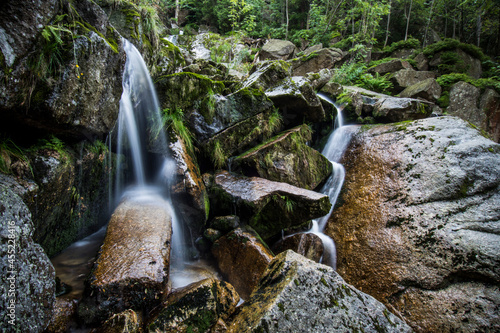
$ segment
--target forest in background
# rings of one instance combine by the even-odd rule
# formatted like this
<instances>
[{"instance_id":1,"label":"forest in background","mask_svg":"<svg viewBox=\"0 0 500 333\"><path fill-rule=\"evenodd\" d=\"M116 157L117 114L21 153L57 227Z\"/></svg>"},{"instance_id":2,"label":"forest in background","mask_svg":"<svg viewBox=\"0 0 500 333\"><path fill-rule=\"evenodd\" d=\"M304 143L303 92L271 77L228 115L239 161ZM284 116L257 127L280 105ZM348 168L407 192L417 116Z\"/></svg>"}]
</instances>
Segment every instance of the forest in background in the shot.
<instances>
[{"instance_id":1,"label":"forest in background","mask_svg":"<svg viewBox=\"0 0 500 333\"><path fill-rule=\"evenodd\" d=\"M380 50L395 42L416 39L420 41L422 48L436 40L436 33L441 39L450 38L480 47L488 55L495 58L500 54L500 0L385 0L381 1L367 0L134 0L136 4L159 7L159 12L177 22L181 26L196 29L201 25L206 25L222 35L236 31L244 31L248 36L256 38L262 37L289 40L301 48L319 43L340 48L365 58L373 51Z\"/></svg>"}]
</instances>

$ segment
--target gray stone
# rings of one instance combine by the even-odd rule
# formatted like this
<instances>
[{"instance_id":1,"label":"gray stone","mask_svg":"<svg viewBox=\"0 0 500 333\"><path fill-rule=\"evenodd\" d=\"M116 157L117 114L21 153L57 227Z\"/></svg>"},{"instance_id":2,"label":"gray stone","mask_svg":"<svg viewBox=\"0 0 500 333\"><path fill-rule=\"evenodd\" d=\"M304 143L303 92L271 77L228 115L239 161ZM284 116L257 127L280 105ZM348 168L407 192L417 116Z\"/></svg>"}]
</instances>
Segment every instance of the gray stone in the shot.
<instances>
[{"instance_id":1,"label":"gray stone","mask_svg":"<svg viewBox=\"0 0 500 333\"><path fill-rule=\"evenodd\" d=\"M429 61L426 56L422 53L419 53L414 59L417 64L417 69L420 71L427 71L429 67Z\"/></svg>"},{"instance_id":2,"label":"gray stone","mask_svg":"<svg viewBox=\"0 0 500 333\"><path fill-rule=\"evenodd\" d=\"M396 59L378 65L370 68L368 70L369 73L377 73L381 75L383 75L389 73L393 73L403 69L407 69L412 68L412 67L409 62L400 59Z\"/></svg>"},{"instance_id":3,"label":"gray stone","mask_svg":"<svg viewBox=\"0 0 500 333\"><path fill-rule=\"evenodd\" d=\"M290 61L292 65L292 76L303 76L309 73L316 73L323 69L329 69L333 68L336 62L342 60L343 55L342 50L333 48L325 48L304 55L300 57L294 59Z\"/></svg>"},{"instance_id":4,"label":"gray stone","mask_svg":"<svg viewBox=\"0 0 500 333\"><path fill-rule=\"evenodd\" d=\"M397 122L409 120L421 119L429 116L432 112L432 108L430 104L416 99L406 98L389 97L380 99L373 105L373 116L377 121L386 122Z\"/></svg>"},{"instance_id":5,"label":"gray stone","mask_svg":"<svg viewBox=\"0 0 500 333\"><path fill-rule=\"evenodd\" d=\"M350 283L399 312L414 329L420 332L441 331L450 332L455 330L492 332L500 329L500 318L498 311L500 296L498 286L500 279L500 145L484 137L468 123L456 117L446 116L388 125L367 126L354 137L343 158L346 174L343 190L339 197L338 205L331 215L325 232L337 241L337 271Z\"/></svg>"},{"instance_id":6,"label":"gray stone","mask_svg":"<svg viewBox=\"0 0 500 333\"><path fill-rule=\"evenodd\" d=\"M271 39L261 48L259 55L260 60L264 60L268 59L273 60L286 60L290 59L294 57L297 51L297 49L293 43L289 41L280 40L276 39Z\"/></svg>"},{"instance_id":7,"label":"gray stone","mask_svg":"<svg viewBox=\"0 0 500 333\"><path fill-rule=\"evenodd\" d=\"M233 175L226 171L221 171L215 175L214 183L208 188L211 195L211 209L217 211L219 215L230 214L234 211L235 207L242 222L249 225L257 231L262 238L266 239L280 234L282 230L302 226L310 220L328 214L331 205L327 196L316 192L300 188L284 183L277 182L255 177L246 177Z\"/></svg>"},{"instance_id":8,"label":"gray stone","mask_svg":"<svg viewBox=\"0 0 500 333\"><path fill-rule=\"evenodd\" d=\"M434 78L429 78L411 85L404 89L399 95L400 97L415 98L413 99L421 98L428 101L433 102L437 101L441 95L441 87Z\"/></svg>"},{"instance_id":9,"label":"gray stone","mask_svg":"<svg viewBox=\"0 0 500 333\"><path fill-rule=\"evenodd\" d=\"M495 142L500 142L500 94L492 89L487 89L481 96L480 102L479 106L481 111L485 113L487 118L485 126L480 128L485 130Z\"/></svg>"},{"instance_id":10,"label":"gray stone","mask_svg":"<svg viewBox=\"0 0 500 333\"><path fill-rule=\"evenodd\" d=\"M388 311L386 307L372 297L363 293L347 283L330 267L313 262L291 251L286 251L276 257L268 267L257 288L243 305L238 313L228 325L228 332L325 332L348 331L379 332L411 332L411 328L400 319Z\"/></svg>"},{"instance_id":11,"label":"gray stone","mask_svg":"<svg viewBox=\"0 0 500 333\"><path fill-rule=\"evenodd\" d=\"M486 122L486 115L479 110L480 89L466 82L461 81L451 86L449 97L449 105L446 111L451 115L459 117L472 123L481 128L483 128Z\"/></svg>"},{"instance_id":12,"label":"gray stone","mask_svg":"<svg viewBox=\"0 0 500 333\"><path fill-rule=\"evenodd\" d=\"M411 68L403 69L393 74L390 79L394 86L394 90L398 93L410 86L429 78L436 78L436 74L434 72L426 71L416 71Z\"/></svg>"},{"instance_id":13,"label":"gray stone","mask_svg":"<svg viewBox=\"0 0 500 333\"><path fill-rule=\"evenodd\" d=\"M40 245L33 241L34 229L30 212L20 197L11 190L9 184L2 181L0 185L0 237L1 247L0 266L1 276L0 280L2 297L0 304L0 314L3 321L2 327L8 331L35 332L41 332L47 327L52 315L52 310L55 303L55 271L52 264Z\"/></svg>"}]
</instances>

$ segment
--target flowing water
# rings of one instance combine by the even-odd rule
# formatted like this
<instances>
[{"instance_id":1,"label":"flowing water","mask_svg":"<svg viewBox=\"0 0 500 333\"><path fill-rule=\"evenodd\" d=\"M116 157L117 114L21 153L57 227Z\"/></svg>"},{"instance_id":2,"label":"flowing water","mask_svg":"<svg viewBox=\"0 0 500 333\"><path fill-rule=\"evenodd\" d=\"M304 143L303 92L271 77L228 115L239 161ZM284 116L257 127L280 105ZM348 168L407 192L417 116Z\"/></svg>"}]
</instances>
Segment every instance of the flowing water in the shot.
<instances>
[{"instance_id":1,"label":"flowing water","mask_svg":"<svg viewBox=\"0 0 500 333\"><path fill-rule=\"evenodd\" d=\"M312 226L309 232L317 235L322 240L325 254L322 261L335 269L336 269L336 250L334 241L330 237L323 233L329 218L333 210L344 181L345 175L345 171L343 166L339 162L351 139L353 132L353 126L346 126L343 124L342 109L327 97L322 95L317 95L322 99L331 104L337 109L337 116L334 125L334 129L321 153L332 163L332 174L327 180L320 192L327 195L332 205L329 213L321 218L313 220Z\"/></svg>"}]
</instances>

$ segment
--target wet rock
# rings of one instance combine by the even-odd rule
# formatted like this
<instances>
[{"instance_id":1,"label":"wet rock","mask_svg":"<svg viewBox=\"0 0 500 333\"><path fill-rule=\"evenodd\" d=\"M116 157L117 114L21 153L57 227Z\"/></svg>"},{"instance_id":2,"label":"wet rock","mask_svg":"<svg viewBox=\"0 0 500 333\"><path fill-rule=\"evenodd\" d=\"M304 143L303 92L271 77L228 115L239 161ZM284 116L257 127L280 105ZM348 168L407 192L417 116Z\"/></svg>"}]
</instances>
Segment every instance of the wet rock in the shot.
<instances>
[{"instance_id":1,"label":"wet rock","mask_svg":"<svg viewBox=\"0 0 500 333\"><path fill-rule=\"evenodd\" d=\"M222 236L222 232L218 230L210 228L208 228L204 231L203 235L206 239L213 243L214 242Z\"/></svg>"},{"instance_id":2,"label":"wet rock","mask_svg":"<svg viewBox=\"0 0 500 333\"><path fill-rule=\"evenodd\" d=\"M30 163L33 173L29 175L37 184L36 189L26 192L23 198L32 213L34 226L37 231L34 235L34 240L40 244L49 256L54 256L75 241L84 237L98 230L105 222L108 212L108 186L110 166L105 164L107 149L99 140L93 143L83 142L74 148L65 146L63 142L53 137L42 146L29 153ZM56 150L55 146L60 146Z\"/></svg>"},{"instance_id":3,"label":"wet rock","mask_svg":"<svg viewBox=\"0 0 500 333\"><path fill-rule=\"evenodd\" d=\"M291 60L292 68L292 76L303 76L309 73L316 73L323 69L330 69L334 67L335 63L339 61L343 58L343 54L342 50L333 48L324 48L319 50L310 52L298 58Z\"/></svg>"},{"instance_id":4,"label":"wet rock","mask_svg":"<svg viewBox=\"0 0 500 333\"><path fill-rule=\"evenodd\" d=\"M308 80L315 91L318 91L324 87L329 82L332 77L334 73L334 71L326 68L324 69L320 69L319 72L315 73L310 73L305 75L306 79Z\"/></svg>"},{"instance_id":5,"label":"wet rock","mask_svg":"<svg viewBox=\"0 0 500 333\"><path fill-rule=\"evenodd\" d=\"M175 142L170 142L169 146L172 153L172 157L176 162L176 176L172 188L171 194L176 204L177 209L181 212L182 219L185 220L195 233L200 232L205 224L209 214L209 208L208 195L204 184L201 175L195 156L187 149L183 140L177 136Z\"/></svg>"},{"instance_id":6,"label":"wet rock","mask_svg":"<svg viewBox=\"0 0 500 333\"><path fill-rule=\"evenodd\" d=\"M500 326L500 318L492 309L498 308L500 272L499 265L500 239L498 235L500 214L500 145L484 137L466 122L455 117L436 117L411 122L367 127L354 136L342 162L346 170L346 178L336 207L327 224L326 233L334 239L338 250L337 269L346 281L399 312L412 327L418 332L463 330L468 331L496 331Z\"/></svg>"},{"instance_id":7,"label":"wet rock","mask_svg":"<svg viewBox=\"0 0 500 333\"><path fill-rule=\"evenodd\" d=\"M275 244L272 247L273 252L277 254L281 253L287 250L291 250L309 259L319 263L324 251L323 244L321 238L313 233L300 233L288 236L279 241Z\"/></svg>"},{"instance_id":8,"label":"wet rock","mask_svg":"<svg viewBox=\"0 0 500 333\"><path fill-rule=\"evenodd\" d=\"M259 55L260 60L264 60L268 59L273 60L286 60L290 59L294 57L297 51L297 49L293 43L289 41L280 40L276 39L271 39L261 48Z\"/></svg>"},{"instance_id":9,"label":"wet rock","mask_svg":"<svg viewBox=\"0 0 500 333\"><path fill-rule=\"evenodd\" d=\"M72 7L87 26L78 33L79 37L73 39L68 33L61 33L63 45L58 45L56 50L46 51L39 45L46 42L41 33L36 33L37 40L27 39L22 45L38 50L25 56L9 66L10 69L2 72L2 81L7 83L0 89L0 115L3 123L10 123L4 130L15 133L17 129L34 128L41 131L49 131L74 138L86 138L102 137L110 131L116 121L122 89L121 78L125 61L125 54L121 48L120 36L110 27L105 14L100 7L90 1L80 1ZM20 36L25 33L29 34L37 32L48 25L48 14L44 10L55 4L50 0L45 8L32 8L34 12L23 17L23 23L10 20L12 24L9 31L21 31ZM27 33L24 21L25 17L38 17L33 21L38 21L36 27L31 27ZM57 62L49 71L30 64L37 61L43 63ZM58 62L51 58L56 51L62 55ZM58 14L67 14L65 6ZM63 20L70 20L69 14ZM3 77L9 71L8 77ZM51 19L55 12L51 12ZM33 5L20 6L29 7Z\"/></svg>"},{"instance_id":10,"label":"wet rock","mask_svg":"<svg viewBox=\"0 0 500 333\"><path fill-rule=\"evenodd\" d=\"M242 154L233 160L233 167L235 171L241 170L244 175L249 176L256 176L274 181L283 182L299 187L312 190L318 187L330 174L332 170L331 163L323 155L305 144L311 140L311 131L308 125L302 125L282 133Z\"/></svg>"},{"instance_id":11,"label":"wet rock","mask_svg":"<svg viewBox=\"0 0 500 333\"><path fill-rule=\"evenodd\" d=\"M251 69L249 77L244 81L240 84L244 88L259 89L263 91L276 86L280 82L287 77L291 76L291 71L292 67L288 62L282 61L265 61L267 62L258 63Z\"/></svg>"},{"instance_id":12,"label":"wet rock","mask_svg":"<svg viewBox=\"0 0 500 333\"><path fill-rule=\"evenodd\" d=\"M227 216L219 216L210 221L209 226L224 233L226 233L239 227L240 225L240 220L238 216L234 215L229 215Z\"/></svg>"},{"instance_id":13,"label":"wet rock","mask_svg":"<svg viewBox=\"0 0 500 333\"><path fill-rule=\"evenodd\" d=\"M413 99L421 98L428 101L433 102L437 101L441 95L441 87L434 78L429 78L409 86L400 93L399 96L405 98L405 97L410 98L415 98Z\"/></svg>"},{"instance_id":14,"label":"wet rock","mask_svg":"<svg viewBox=\"0 0 500 333\"><path fill-rule=\"evenodd\" d=\"M265 239L281 234L281 231L302 226L312 219L326 215L329 211L331 205L327 196L316 192L300 188L284 183L276 182L256 177L250 177L236 176L226 171L221 171L215 175L213 183L209 189L211 196L211 208L220 215L231 214L235 208L243 224L247 224L257 231L260 236Z\"/></svg>"},{"instance_id":15,"label":"wet rock","mask_svg":"<svg viewBox=\"0 0 500 333\"><path fill-rule=\"evenodd\" d=\"M241 121L223 130L199 145L203 154L216 168L231 168L231 157L241 153L252 146L257 144L268 138L282 129L282 117L276 109L271 108L256 115Z\"/></svg>"},{"instance_id":16,"label":"wet rock","mask_svg":"<svg viewBox=\"0 0 500 333\"><path fill-rule=\"evenodd\" d=\"M301 77L293 77L291 78L287 78L282 81L276 86L266 91L266 96L271 99L275 106L279 108L283 116L284 123L288 126L301 124L305 121L318 122L325 120L325 113L321 103L316 93L308 81Z\"/></svg>"},{"instance_id":17,"label":"wet rock","mask_svg":"<svg viewBox=\"0 0 500 333\"><path fill-rule=\"evenodd\" d=\"M429 71L416 71L411 68L406 68L408 69L403 69L393 74L390 79L394 86L394 90L397 94L408 87L430 78L436 78L436 73Z\"/></svg>"},{"instance_id":18,"label":"wet rock","mask_svg":"<svg viewBox=\"0 0 500 333\"><path fill-rule=\"evenodd\" d=\"M420 100L411 98L405 98L389 97L380 99L373 105L373 116L377 121L384 122L396 122L410 120L421 119L429 116L432 112L432 108L430 104Z\"/></svg>"},{"instance_id":19,"label":"wet rock","mask_svg":"<svg viewBox=\"0 0 500 333\"><path fill-rule=\"evenodd\" d=\"M481 127L484 130L490 135L491 139L497 142L500 142L500 96L495 90L491 89L486 89L486 91L482 94L479 106L481 111L485 113L487 118L486 125L487 126Z\"/></svg>"},{"instance_id":20,"label":"wet rock","mask_svg":"<svg viewBox=\"0 0 500 333\"><path fill-rule=\"evenodd\" d=\"M76 316L78 304L77 300L68 299L57 297L55 303L53 312L52 317L48 326L44 332L53 333L64 333L69 331L72 326L76 321Z\"/></svg>"},{"instance_id":21,"label":"wet rock","mask_svg":"<svg viewBox=\"0 0 500 333\"><path fill-rule=\"evenodd\" d=\"M2 248L0 259L1 283L3 296L0 302L0 314L3 321L2 328L10 327L14 331L36 332L43 331L50 321L55 300L55 271L49 259L41 247L32 240L35 230L31 218L30 212L20 197L10 189L10 184L2 181L0 185L0 241Z\"/></svg>"},{"instance_id":22,"label":"wet rock","mask_svg":"<svg viewBox=\"0 0 500 333\"><path fill-rule=\"evenodd\" d=\"M130 309L114 315L105 322L100 328L92 330L91 333L137 333L142 332L142 316Z\"/></svg>"},{"instance_id":23,"label":"wet rock","mask_svg":"<svg viewBox=\"0 0 500 333\"><path fill-rule=\"evenodd\" d=\"M212 252L224 277L232 284L240 296L246 300L254 289L266 268L273 258L273 254L255 231L248 227L235 229L216 241L212 247Z\"/></svg>"},{"instance_id":24,"label":"wet rock","mask_svg":"<svg viewBox=\"0 0 500 333\"><path fill-rule=\"evenodd\" d=\"M380 303L372 297L361 292L348 284L330 267L315 263L291 251L287 251L275 257L265 272L257 288L243 305L229 326L228 332L331 332L335 331L394 332L410 332L411 328L400 319L391 313Z\"/></svg>"},{"instance_id":25,"label":"wet rock","mask_svg":"<svg viewBox=\"0 0 500 333\"><path fill-rule=\"evenodd\" d=\"M79 307L79 316L86 324L104 322L112 315L123 311L127 309L148 311L158 304L163 293L167 291L172 230L170 208L167 202L160 198L152 195L141 198L127 199L118 206L112 216L108 225L105 239L94 268L84 290L84 297Z\"/></svg>"},{"instance_id":26,"label":"wet rock","mask_svg":"<svg viewBox=\"0 0 500 333\"><path fill-rule=\"evenodd\" d=\"M397 59L377 65L368 69L369 74L370 73L377 73L381 75L383 75L389 73L394 73L403 69L411 69L412 67L409 62L400 59Z\"/></svg>"},{"instance_id":27,"label":"wet rock","mask_svg":"<svg viewBox=\"0 0 500 333\"><path fill-rule=\"evenodd\" d=\"M220 321L227 319L234 311L239 300L239 296L231 285L223 281L212 279L206 279L187 286L170 294L166 300L162 305L162 309L147 326L147 332L210 332L210 328L215 325Z\"/></svg>"},{"instance_id":28,"label":"wet rock","mask_svg":"<svg viewBox=\"0 0 500 333\"><path fill-rule=\"evenodd\" d=\"M208 60L204 60L198 59L192 64L181 69L185 72L190 72L205 75L211 79L217 81L222 81L228 79L229 69L223 64L217 63L213 61Z\"/></svg>"}]
</instances>

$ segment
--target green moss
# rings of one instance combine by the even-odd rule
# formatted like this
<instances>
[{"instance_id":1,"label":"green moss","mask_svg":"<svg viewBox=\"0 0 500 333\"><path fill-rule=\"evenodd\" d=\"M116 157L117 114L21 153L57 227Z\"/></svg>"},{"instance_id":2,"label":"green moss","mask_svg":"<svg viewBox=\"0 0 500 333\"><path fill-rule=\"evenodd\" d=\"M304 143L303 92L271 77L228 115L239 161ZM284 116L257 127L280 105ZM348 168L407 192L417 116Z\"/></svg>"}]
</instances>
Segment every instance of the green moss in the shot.
<instances>
[{"instance_id":1,"label":"green moss","mask_svg":"<svg viewBox=\"0 0 500 333\"><path fill-rule=\"evenodd\" d=\"M397 50L404 49L419 49L420 47L420 41L417 39L413 38L409 38L409 39L396 42L395 42L383 49L383 52L390 53L391 53Z\"/></svg>"}]
</instances>

